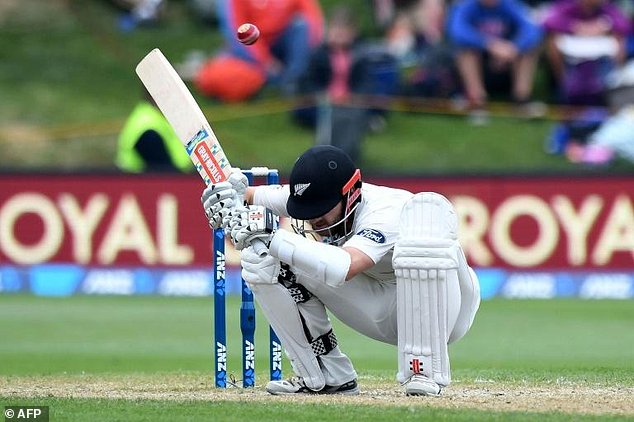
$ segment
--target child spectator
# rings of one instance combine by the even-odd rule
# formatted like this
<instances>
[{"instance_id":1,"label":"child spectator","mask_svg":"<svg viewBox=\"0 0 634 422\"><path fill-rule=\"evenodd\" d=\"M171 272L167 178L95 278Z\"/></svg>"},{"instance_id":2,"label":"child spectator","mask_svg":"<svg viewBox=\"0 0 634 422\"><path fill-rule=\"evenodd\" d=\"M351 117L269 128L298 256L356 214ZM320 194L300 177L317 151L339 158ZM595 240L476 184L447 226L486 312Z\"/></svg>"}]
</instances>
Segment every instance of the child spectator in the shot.
<instances>
[{"instance_id":1,"label":"child spectator","mask_svg":"<svg viewBox=\"0 0 634 422\"><path fill-rule=\"evenodd\" d=\"M396 49L398 55L403 50L420 48L421 45L434 45L440 42L443 38L445 14L445 7L444 0L389 0L388 6L382 5L386 1L374 0L375 13L378 15L383 10L384 17L377 16L375 20L382 19L386 22L379 25L385 26L387 38L392 48Z\"/></svg>"},{"instance_id":2,"label":"child spectator","mask_svg":"<svg viewBox=\"0 0 634 422\"><path fill-rule=\"evenodd\" d=\"M294 111L295 120L301 124L316 127L316 143L321 144L329 144L342 148L352 159L358 159L360 154L360 145L368 126L383 119L382 110L375 108L375 104L369 104L367 99L392 95L396 92L398 80L396 59L380 46L361 42L355 17L352 11L343 5L333 9L328 24L326 41L311 54L308 67L300 81L300 93L319 98L319 105L301 108Z\"/></svg>"},{"instance_id":3,"label":"child spectator","mask_svg":"<svg viewBox=\"0 0 634 422\"><path fill-rule=\"evenodd\" d=\"M373 0L376 22L384 29L386 42L390 51L397 58L401 76L401 95L416 97L450 97L456 93L457 85L457 79L452 53L444 38L445 20L445 0Z\"/></svg>"}]
</instances>

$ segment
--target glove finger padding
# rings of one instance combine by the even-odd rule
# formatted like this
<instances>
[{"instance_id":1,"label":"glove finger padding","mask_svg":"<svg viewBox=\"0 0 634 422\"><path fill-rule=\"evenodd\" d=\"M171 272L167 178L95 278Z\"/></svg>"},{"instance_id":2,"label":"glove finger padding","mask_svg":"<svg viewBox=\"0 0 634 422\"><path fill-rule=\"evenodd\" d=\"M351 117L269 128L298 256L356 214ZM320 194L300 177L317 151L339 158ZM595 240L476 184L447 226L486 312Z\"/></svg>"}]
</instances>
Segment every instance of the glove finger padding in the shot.
<instances>
[{"instance_id":1,"label":"glove finger padding","mask_svg":"<svg viewBox=\"0 0 634 422\"><path fill-rule=\"evenodd\" d=\"M242 277L248 284L272 284L277 283L281 265L279 259L275 258L270 255L268 255L261 257L254 251L253 247L248 247L242 250L241 259L242 273Z\"/></svg>"},{"instance_id":2,"label":"glove finger padding","mask_svg":"<svg viewBox=\"0 0 634 422\"><path fill-rule=\"evenodd\" d=\"M220 182L216 184L212 184L208 186L204 189L201 197L201 201L206 209L208 207L206 204L209 200L215 197L219 193L225 191L235 191L235 190L229 181L223 181L225 182Z\"/></svg>"},{"instance_id":3,"label":"glove finger padding","mask_svg":"<svg viewBox=\"0 0 634 422\"><path fill-rule=\"evenodd\" d=\"M210 227L215 229L220 228L225 228L230 220L229 217L231 210L234 206L234 200L229 198L222 202L214 204L209 208L205 210L209 223Z\"/></svg>"},{"instance_id":4,"label":"glove finger padding","mask_svg":"<svg viewBox=\"0 0 634 422\"><path fill-rule=\"evenodd\" d=\"M248 207L242 206L237 206L228 213L227 217L228 221L226 227L227 234L233 237L233 233L237 233L243 226L243 224L248 224Z\"/></svg>"},{"instance_id":5,"label":"glove finger padding","mask_svg":"<svg viewBox=\"0 0 634 422\"><path fill-rule=\"evenodd\" d=\"M238 200L238 195L236 191L229 182L223 182L211 185L204 190L201 199L203 203L203 207L210 226L215 229L226 227L223 225L225 216L234 208Z\"/></svg>"}]
</instances>

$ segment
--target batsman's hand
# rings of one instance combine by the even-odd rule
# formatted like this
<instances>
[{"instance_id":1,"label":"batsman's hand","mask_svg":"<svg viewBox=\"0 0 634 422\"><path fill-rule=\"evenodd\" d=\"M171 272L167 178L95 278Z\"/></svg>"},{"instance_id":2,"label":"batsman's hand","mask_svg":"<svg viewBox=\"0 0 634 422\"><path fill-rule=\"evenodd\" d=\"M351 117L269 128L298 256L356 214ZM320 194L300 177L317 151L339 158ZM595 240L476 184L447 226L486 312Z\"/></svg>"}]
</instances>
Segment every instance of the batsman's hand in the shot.
<instances>
[{"instance_id":1,"label":"batsman's hand","mask_svg":"<svg viewBox=\"0 0 634 422\"><path fill-rule=\"evenodd\" d=\"M226 181L209 185L203 192L201 199L206 217L207 217L210 227L214 229L225 228L229 222L229 213L237 206L241 206L244 195L248 186L248 181L245 175L238 171L234 171Z\"/></svg>"},{"instance_id":2,"label":"batsman's hand","mask_svg":"<svg viewBox=\"0 0 634 422\"><path fill-rule=\"evenodd\" d=\"M281 266L279 259L275 258L269 254L263 257L257 254L253 247L248 247L243 249L241 255L242 277L248 284L273 284L278 282L278 276L280 272Z\"/></svg>"},{"instance_id":3,"label":"batsman's hand","mask_svg":"<svg viewBox=\"0 0 634 422\"><path fill-rule=\"evenodd\" d=\"M230 234L233 243L237 250L242 250L250 246L254 240L259 239L268 247L275 228L275 216L272 211L261 206L252 205L248 207L237 207L231 212L227 230Z\"/></svg>"}]
</instances>

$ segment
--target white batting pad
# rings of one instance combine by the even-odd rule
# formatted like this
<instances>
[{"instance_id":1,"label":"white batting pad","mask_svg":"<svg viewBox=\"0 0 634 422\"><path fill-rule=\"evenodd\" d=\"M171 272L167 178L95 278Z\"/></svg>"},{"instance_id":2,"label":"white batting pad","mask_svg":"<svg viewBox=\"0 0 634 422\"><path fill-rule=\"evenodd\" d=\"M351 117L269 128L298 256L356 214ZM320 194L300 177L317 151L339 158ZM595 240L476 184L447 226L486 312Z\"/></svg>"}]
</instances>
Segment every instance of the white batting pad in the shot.
<instances>
[{"instance_id":1,"label":"white batting pad","mask_svg":"<svg viewBox=\"0 0 634 422\"><path fill-rule=\"evenodd\" d=\"M457 241L457 219L452 206L446 198L439 194L426 192L417 194L406 203L402 211L399 239L396 243L393 258L393 265L397 280L397 309L399 364L398 380L403 383L416 373L421 373L442 386L450 384L450 367L447 343L459 312L461 301L458 280L459 255L461 251Z\"/></svg>"},{"instance_id":2,"label":"white batting pad","mask_svg":"<svg viewBox=\"0 0 634 422\"><path fill-rule=\"evenodd\" d=\"M288 290L280 284L250 284L252 291L263 312L279 338L290 359L295 372L304 379L306 386L314 390L321 390L325 385L325 379L322 370L310 344L306 338L297 305Z\"/></svg>"}]
</instances>

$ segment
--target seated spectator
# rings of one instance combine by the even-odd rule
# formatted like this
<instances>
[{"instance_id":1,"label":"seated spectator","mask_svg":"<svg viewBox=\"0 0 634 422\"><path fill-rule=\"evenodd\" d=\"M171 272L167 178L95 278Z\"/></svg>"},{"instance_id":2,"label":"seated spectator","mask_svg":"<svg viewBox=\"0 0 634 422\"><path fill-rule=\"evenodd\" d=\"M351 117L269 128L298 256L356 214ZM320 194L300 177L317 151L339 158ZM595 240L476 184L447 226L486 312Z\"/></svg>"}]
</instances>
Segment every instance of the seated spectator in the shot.
<instances>
[{"instance_id":1,"label":"seated spectator","mask_svg":"<svg viewBox=\"0 0 634 422\"><path fill-rule=\"evenodd\" d=\"M318 0L278 0L274 2L265 2L258 0L219 0L217 16L225 43L225 51L211 60L201 68L194 81L197 87L205 94L227 100L242 100L257 93L264 82L277 87L285 94L290 95L295 93L297 78L304 72L311 50L323 40L323 16ZM236 38L236 30L243 23L253 23L260 29L260 36L257 42L248 46L241 44ZM237 73L247 76L251 84L248 89L236 87L236 93L232 89L232 85L245 83L243 77L236 77ZM223 65L217 65L220 60Z\"/></svg>"},{"instance_id":2,"label":"seated spectator","mask_svg":"<svg viewBox=\"0 0 634 422\"><path fill-rule=\"evenodd\" d=\"M149 171L174 171L189 172L193 170L193 165L182 143L169 123L158 108L147 91L144 91L144 97L135 107L125 123L119 135L116 161L116 165L125 172L138 173Z\"/></svg>"},{"instance_id":3,"label":"seated spectator","mask_svg":"<svg viewBox=\"0 0 634 422\"><path fill-rule=\"evenodd\" d=\"M444 37L445 15L445 0L373 0L376 21L385 31L385 39L390 52L397 58L401 76L400 95L415 97L450 97L456 94L458 82L451 49L446 45Z\"/></svg>"},{"instance_id":4,"label":"seated spectator","mask_svg":"<svg viewBox=\"0 0 634 422\"><path fill-rule=\"evenodd\" d=\"M630 60L624 66L611 72L606 76L606 97L608 107L583 107L581 112L573 119L556 124L546 140L546 151L555 154L565 154L571 161L589 164L608 164L617 156L634 162L634 60Z\"/></svg>"},{"instance_id":5,"label":"seated spectator","mask_svg":"<svg viewBox=\"0 0 634 422\"><path fill-rule=\"evenodd\" d=\"M571 161L581 163L599 165L608 164L617 157L627 160L634 163L634 105L628 105L619 110L616 114L607 118L596 131L589 136L587 143L584 144L572 142L567 146L566 155Z\"/></svg>"},{"instance_id":6,"label":"seated spectator","mask_svg":"<svg viewBox=\"0 0 634 422\"><path fill-rule=\"evenodd\" d=\"M316 143L334 145L344 150L353 160L359 158L361 142L368 127L383 118L383 111L377 105L376 101L396 92L398 81L396 59L383 47L366 43L360 41L358 27L353 12L343 5L334 9L329 19L326 40L311 55L308 67L300 81L299 93L319 99L319 105L300 108L294 111L294 118L299 123L316 128Z\"/></svg>"},{"instance_id":7,"label":"seated spectator","mask_svg":"<svg viewBox=\"0 0 634 422\"><path fill-rule=\"evenodd\" d=\"M450 9L448 23L447 36L456 49L456 62L466 96L471 108L477 110L485 107L489 90L509 91L507 84L511 85L512 100L521 105L528 103L531 98L539 47L542 40L542 32L539 26L531 20L527 7L517 0L464 0L457 3Z\"/></svg>"},{"instance_id":8,"label":"seated spectator","mask_svg":"<svg viewBox=\"0 0 634 422\"><path fill-rule=\"evenodd\" d=\"M444 25L444 15L445 11L444 0L389 0L389 8L381 7L383 1L375 0L375 14L386 8L389 15L380 19L389 19L389 23L381 24L386 26L386 34L388 42L397 56L406 54L410 50L416 50L425 46L438 44L443 39Z\"/></svg>"},{"instance_id":9,"label":"seated spectator","mask_svg":"<svg viewBox=\"0 0 634 422\"><path fill-rule=\"evenodd\" d=\"M547 56L558 87L562 102L569 104L584 105L603 105L605 101L605 76L624 62L626 55L626 36L629 31L629 22L617 6L606 0L564 0L553 5L545 18L544 27L547 32Z\"/></svg>"}]
</instances>

